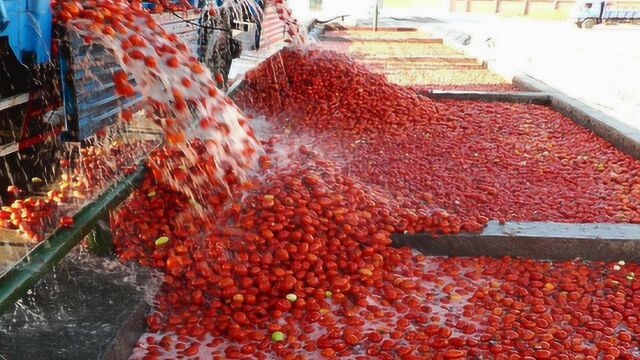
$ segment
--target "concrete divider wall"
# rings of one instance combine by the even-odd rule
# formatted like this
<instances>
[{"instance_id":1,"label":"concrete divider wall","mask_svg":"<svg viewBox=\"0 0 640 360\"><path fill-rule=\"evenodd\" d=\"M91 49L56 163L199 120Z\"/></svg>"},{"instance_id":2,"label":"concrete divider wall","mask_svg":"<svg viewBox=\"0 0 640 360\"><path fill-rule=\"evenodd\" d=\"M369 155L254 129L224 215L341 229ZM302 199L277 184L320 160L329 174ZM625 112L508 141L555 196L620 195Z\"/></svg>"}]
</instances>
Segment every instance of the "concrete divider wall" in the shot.
<instances>
[{"instance_id":1,"label":"concrete divider wall","mask_svg":"<svg viewBox=\"0 0 640 360\"><path fill-rule=\"evenodd\" d=\"M496 257L509 256L548 260L571 260L577 258L600 261L640 261L640 225L634 224L572 224L545 222L509 222L502 225L496 221L490 221L482 233L466 233L439 236L430 234L394 235L395 246L409 246L429 255L444 256L487 256Z\"/></svg>"},{"instance_id":2,"label":"concrete divider wall","mask_svg":"<svg viewBox=\"0 0 640 360\"><path fill-rule=\"evenodd\" d=\"M458 31L447 30L438 34L444 38L444 43L468 56L474 57L485 64L488 69L509 80L517 87L527 92L537 92L548 97L552 107L559 112L572 119L575 123L592 131L622 151L640 160L640 130L631 127L614 118L595 109L532 77L518 71L508 64L494 60L475 50L470 49L467 45L470 41L471 35ZM487 94L478 96L473 100L483 101L483 97L492 101L500 101L495 99L496 95ZM522 102L517 100L508 100L508 96L501 96L506 101Z\"/></svg>"}]
</instances>

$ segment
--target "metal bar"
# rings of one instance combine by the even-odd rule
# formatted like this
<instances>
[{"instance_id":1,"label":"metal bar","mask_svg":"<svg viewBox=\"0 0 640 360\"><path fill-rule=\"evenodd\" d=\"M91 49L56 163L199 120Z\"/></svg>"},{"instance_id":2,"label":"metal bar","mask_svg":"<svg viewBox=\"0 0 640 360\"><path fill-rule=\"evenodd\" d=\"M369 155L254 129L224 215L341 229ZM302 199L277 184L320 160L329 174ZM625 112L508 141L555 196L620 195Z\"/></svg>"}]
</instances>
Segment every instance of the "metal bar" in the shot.
<instances>
[{"instance_id":1,"label":"metal bar","mask_svg":"<svg viewBox=\"0 0 640 360\"><path fill-rule=\"evenodd\" d=\"M6 144L0 145L0 158L16 152L19 151L19 145L16 141Z\"/></svg>"},{"instance_id":2,"label":"metal bar","mask_svg":"<svg viewBox=\"0 0 640 360\"><path fill-rule=\"evenodd\" d=\"M60 68L61 85L65 124L65 131L68 132L70 139L77 140L79 130L78 125L78 108L75 83L74 82L72 69L73 67L73 59L68 41L62 40L58 40L59 55L58 57ZM63 39L63 33L57 35L58 39Z\"/></svg>"},{"instance_id":3,"label":"metal bar","mask_svg":"<svg viewBox=\"0 0 640 360\"><path fill-rule=\"evenodd\" d=\"M528 15L530 6L530 0L524 0L523 7L523 13L524 15Z\"/></svg>"},{"instance_id":4,"label":"metal bar","mask_svg":"<svg viewBox=\"0 0 640 360\"><path fill-rule=\"evenodd\" d=\"M19 105L23 104L29 101L29 94L27 93L23 93L25 94L20 94L6 98L0 99L0 111Z\"/></svg>"},{"instance_id":5,"label":"metal bar","mask_svg":"<svg viewBox=\"0 0 640 360\"><path fill-rule=\"evenodd\" d=\"M378 31L379 12L379 1L376 0L375 10L374 19L374 31Z\"/></svg>"},{"instance_id":6,"label":"metal bar","mask_svg":"<svg viewBox=\"0 0 640 360\"><path fill-rule=\"evenodd\" d=\"M123 109L130 107L143 100L142 96L138 95L134 98L134 99L117 107L115 107L107 112L103 113L102 115L96 116L91 117L91 121L95 123L99 122L105 119L117 114L118 113Z\"/></svg>"},{"instance_id":7,"label":"metal bar","mask_svg":"<svg viewBox=\"0 0 640 360\"><path fill-rule=\"evenodd\" d=\"M227 96L231 98L238 92L242 90L245 84L244 83L244 76L237 81L232 84L228 89L226 93Z\"/></svg>"},{"instance_id":8,"label":"metal bar","mask_svg":"<svg viewBox=\"0 0 640 360\"><path fill-rule=\"evenodd\" d=\"M51 138L55 138L58 135L63 131L63 126L57 126L59 127L54 127L50 130L46 132L39 134L29 138L20 140L18 144L18 150L22 150L45 141Z\"/></svg>"},{"instance_id":9,"label":"metal bar","mask_svg":"<svg viewBox=\"0 0 640 360\"><path fill-rule=\"evenodd\" d=\"M74 224L69 228L59 228L43 242L39 244L29 253L0 277L0 314L7 310L12 304L23 296L45 273L49 271L77 244L94 228L99 220L104 218L109 212L127 198L134 188L143 178L145 171L144 166L140 165L135 171L117 183L102 194L94 201L81 208L74 216Z\"/></svg>"}]
</instances>

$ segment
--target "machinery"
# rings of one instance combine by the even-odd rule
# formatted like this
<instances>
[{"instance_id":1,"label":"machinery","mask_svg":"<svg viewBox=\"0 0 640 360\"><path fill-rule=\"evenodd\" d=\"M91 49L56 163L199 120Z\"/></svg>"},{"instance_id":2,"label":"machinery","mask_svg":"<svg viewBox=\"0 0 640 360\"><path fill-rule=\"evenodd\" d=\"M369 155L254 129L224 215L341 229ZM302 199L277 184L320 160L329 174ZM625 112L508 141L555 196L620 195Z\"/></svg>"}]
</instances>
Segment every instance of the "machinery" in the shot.
<instances>
[{"instance_id":1,"label":"machinery","mask_svg":"<svg viewBox=\"0 0 640 360\"><path fill-rule=\"evenodd\" d=\"M640 8L630 8L614 4L605 0L577 0L571 12L571 17L578 27L583 28L590 29L597 24L603 23L626 22L640 22Z\"/></svg>"},{"instance_id":2,"label":"machinery","mask_svg":"<svg viewBox=\"0 0 640 360\"><path fill-rule=\"evenodd\" d=\"M116 94L111 74L120 67L109 50L94 44L89 46L76 36L65 36L64 30L52 23L52 12L49 0L0 0L0 201L8 185L14 185L31 190L32 178L38 177L46 181L55 177L55 155L64 143L82 144L102 129L115 123L122 109L136 110L140 105L141 95L125 98ZM198 10L154 13L154 3L144 3L145 7L151 11L157 23L169 31L178 35L196 53L200 53L199 44L217 40L213 38L201 39L212 34L206 31L199 31L206 27ZM239 26L235 22L246 21L246 17L230 23L228 27L236 26L236 37ZM203 2L197 4L191 0L190 5L195 8L204 6ZM206 63L207 59L201 56L201 60ZM230 63L232 59L223 59Z\"/></svg>"},{"instance_id":3,"label":"machinery","mask_svg":"<svg viewBox=\"0 0 640 360\"><path fill-rule=\"evenodd\" d=\"M23 182L33 176L52 176L44 164L51 159L56 149L55 138L64 130L54 110L60 108L61 100L58 90L59 86L56 64L50 60L52 29L51 11L48 1L0 0L0 189L4 190L8 185ZM29 169L34 171L18 171L18 169Z\"/></svg>"},{"instance_id":4,"label":"machinery","mask_svg":"<svg viewBox=\"0 0 640 360\"><path fill-rule=\"evenodd\" d=\"M206 65L213 74L220 73L223 79L223 83L220 87L226 88L232 60L240 56L243 45L256 50L259 46L259 29L253 25L259 22L259 13L258 8L262 6L262 0L256 0L251 7L239 2L233 7L222 6L225 1L215 0L219 10L212 16L207 12L203 12L199 20L199 30L197 54L200 62ZM242 33L253 34L251 36L240 36Z\"/></svg>"}]
</instances>

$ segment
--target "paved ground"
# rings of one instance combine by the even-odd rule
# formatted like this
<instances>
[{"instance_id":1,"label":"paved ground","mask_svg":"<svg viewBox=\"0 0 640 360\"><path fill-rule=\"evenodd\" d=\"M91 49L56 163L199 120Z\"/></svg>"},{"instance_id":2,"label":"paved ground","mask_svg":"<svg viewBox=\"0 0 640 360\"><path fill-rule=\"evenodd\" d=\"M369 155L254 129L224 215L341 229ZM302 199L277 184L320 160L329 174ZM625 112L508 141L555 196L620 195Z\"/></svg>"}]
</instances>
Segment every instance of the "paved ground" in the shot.
<instances>
[{"instance_id":1,"label":"paved ground","mask_svg":"<svg viewBox=\"0 0 640 360\"><path fill-rule=\"evenodd\" d=\"M395 20L402 14L394 14L395 19L385 18L385 24L413 24L428 31L458 30L471 35L470 48L482 54L487 58L510 64L516 69L535 77L560 90L640 130L640 26L622 25L602 25L590 30L582 30L569 22L532 20L517 18L501 18L484 15L456 14L432 14L425 12L430 17L414 18L412 22Z\"/></svg>"}]
</instances>

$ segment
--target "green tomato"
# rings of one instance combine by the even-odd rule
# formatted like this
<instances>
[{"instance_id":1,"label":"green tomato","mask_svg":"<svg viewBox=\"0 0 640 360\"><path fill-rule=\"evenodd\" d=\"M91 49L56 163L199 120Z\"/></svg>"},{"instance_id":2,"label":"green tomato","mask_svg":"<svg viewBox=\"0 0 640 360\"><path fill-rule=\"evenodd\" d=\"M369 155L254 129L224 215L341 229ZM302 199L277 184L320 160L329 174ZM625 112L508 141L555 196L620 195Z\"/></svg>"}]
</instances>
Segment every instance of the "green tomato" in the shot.
<instances>
[{"instance_id":1,"label":"green tomato","mask_svg":"<svg viewBox=\"0 0 640 360\"><path fill-rule=\"evenodd\" d=\"M161 246L169 242L169 238L166 236L162 236L155 240L155 245L157 246Z\"/></svg>"},{"instance_id":2,"label":"green tomato","mask_svg":"<svg viewBox=\"0 0 640 360\"><path fill-rule=\"evenodd\" d=\"M276 342L281 341L283 341L285 338L285 334L280 331L274 331L271 336L272 340Z\"/></svg>"}]
</instances>

